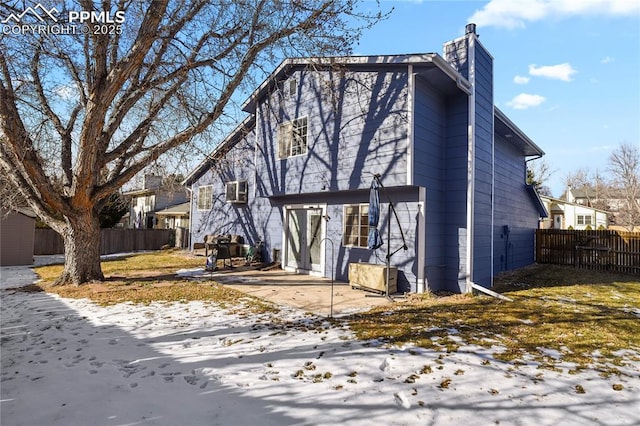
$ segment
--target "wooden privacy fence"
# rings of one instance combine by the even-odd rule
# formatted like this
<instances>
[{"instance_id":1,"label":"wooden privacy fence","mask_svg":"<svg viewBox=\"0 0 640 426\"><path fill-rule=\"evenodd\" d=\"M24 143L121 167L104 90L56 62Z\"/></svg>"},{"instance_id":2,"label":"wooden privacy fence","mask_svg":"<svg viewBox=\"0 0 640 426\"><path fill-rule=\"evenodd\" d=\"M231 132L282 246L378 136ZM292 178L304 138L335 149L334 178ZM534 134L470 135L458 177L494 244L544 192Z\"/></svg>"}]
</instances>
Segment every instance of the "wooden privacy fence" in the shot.
<instances>
[{"instance_id":1,"label":"wooden privacy fence","mask_svg":"<svg viewBox=\"0 0 640 426\"><path fill-rule=\"evenodd\" d=\"M101 254L107 254L138 251L145 250L158 250L169 243L172 247L175 240L175 231L171 229L101 229ZM53 229L35 229L34 252L35 255L39 255L64 254L64 246L63 239Z\"/></svg>"},{"instance_id":2,"label":"wooden privacy fence","mask_svg":"<svg viewBox=\"0 0 640 426\"><path fill-rule=\"evenodd\" d=\"M536 232L536 262L541 263L565 265L572 265L576 267L594 270L604 270L636 274L640 274L640 233L603 230L597 231L539 229Z\"/></svg>"}]
</instances>

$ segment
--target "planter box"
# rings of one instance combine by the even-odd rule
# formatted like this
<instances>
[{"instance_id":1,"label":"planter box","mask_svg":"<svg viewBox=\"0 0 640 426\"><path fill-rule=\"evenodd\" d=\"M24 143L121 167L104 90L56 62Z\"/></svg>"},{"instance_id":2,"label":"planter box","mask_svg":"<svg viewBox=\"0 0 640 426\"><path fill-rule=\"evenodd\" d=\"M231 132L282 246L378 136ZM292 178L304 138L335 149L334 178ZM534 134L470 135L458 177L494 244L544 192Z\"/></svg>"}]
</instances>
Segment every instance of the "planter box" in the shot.
<instances>
[{"instance_id":1,"label":"planter box","mask_svg":"<svg viewBox=\"0 0 640 426\"><path fill-rule=\"evenodd\" d=\"M387 269L386 265L363 263L349 263L349 282L352 288L384 294L386 291L386 281ZM389 295L397 292L397 268L392 266L389 271Z\"/></svg>"}]
</instances>

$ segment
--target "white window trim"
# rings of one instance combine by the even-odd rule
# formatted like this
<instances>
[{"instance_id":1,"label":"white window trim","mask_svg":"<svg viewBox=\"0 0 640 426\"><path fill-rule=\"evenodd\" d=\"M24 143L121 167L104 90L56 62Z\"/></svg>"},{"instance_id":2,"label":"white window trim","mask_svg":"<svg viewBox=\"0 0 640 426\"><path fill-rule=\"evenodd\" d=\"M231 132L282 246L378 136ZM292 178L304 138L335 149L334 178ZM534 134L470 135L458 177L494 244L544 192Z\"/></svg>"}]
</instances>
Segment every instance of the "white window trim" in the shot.
<instances>
[{"instance_id":1,"label":"white window trim","mask_svg":"<svg viewBox=\"0 0 640 426\"><path fill-rule=\"evenodd\" d=\"M298 157L307 155L309 151L309 120L308 116L301 116L289 121L283 123L278 126L277 139L277 151L278 159L283 160L290 158ZM293 146L294 144L293 129L294 123L302 120L306 120L305 150L303 153L292 155ZM287 127L291 129L286 131L289 133L286 135L288 139L288 155L282 155L282 146L281 148L283 129Z\"/></svg>"},{"instance_id":2,"label":"white window trim","mask_svg":"<svg viewBox=\"0 0 640 426\"><path fill-rule=\"evenodd\" d=\"M294 98L298 93L298 82L296 78L292 77L293 78L290 78L288 82L289 86L289 97Z\"/></svg>"},{"instance_id":3,"label":"white window trim","mask_svg":"<svg viewBox=\"0 0 640 426\"><path fill-rule=\"evenodd\" d=\"M248 184L246 179L239 179L241 180L230 181L225 183L225 199L227 203L240 204L244 204L248 203ZM235 185L235 198L232 200L228 199L227 194L227 187L231 184ZM245 187L245 191L242 193L240 192L240 183L244 183ZM241 199L239 195L244 194L244 199Z\"/></svg>"},{"instance_id":4,"label":"white window trim","mask_svg":"<svg viewBox=\"0 0 640 426\"><path fill-rule=\"evenodd\" d=\"M360 238L360 233L362 226L361 218L362 216L360 209L364 206L369 207L369 203L354 203L343 205L342 229L343 235L342 233L341 243L343 247L360 248L368 248L367 244L363 246L358 244L345 244L346 225L346 219L347 215L346 211L348 207L358 206L358 241ZM367 220L366 226L368 231L369 224ZM367 211L367 219L368 217L369 211Z\"/></svg>"},{"instance_id":5,"label":"white window trim","mask_svg":"<svg viewBox=\"0 0 640 426\"><path fill-rule=\"evenodd\" d=\"M213 205L213 185L203 185L198 187L198 198L196 204L196 209L199 211L207 211L212 209ZM201 196L201 191L206 188L210 188L210 196L208 202L209 207L207 208L200 208Z\"/></svg>"}]
</instances>

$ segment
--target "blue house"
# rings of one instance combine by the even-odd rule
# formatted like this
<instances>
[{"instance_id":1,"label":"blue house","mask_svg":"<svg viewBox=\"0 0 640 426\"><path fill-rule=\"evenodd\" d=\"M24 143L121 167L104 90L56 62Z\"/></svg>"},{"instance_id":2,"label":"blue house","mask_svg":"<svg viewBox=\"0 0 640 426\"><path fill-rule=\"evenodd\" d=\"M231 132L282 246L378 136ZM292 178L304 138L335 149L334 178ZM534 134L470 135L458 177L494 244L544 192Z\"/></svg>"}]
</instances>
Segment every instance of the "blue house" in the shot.
<instances>
[{"instance_id":1,"label":"blue house","mask_svg":"<svg viewBox=\"0 0 640 426\"><path fill-rule=\"evenodd\" d=\"M350 262L385 263L387 236L393 251L402 246L400 226L409 247L394 254L390 263L398 269L398 290L416 292L443 290L469 291L472 282L490 288L494 274L534 262L534 233L544 209L536 193L525 185L527 159L541 156L545 153L493 104L493 58L479 41L474 24L468 24L465 35L444 45L444 57L434 53L384 56L359 56L285 59L242 105L248 116L187 178L185 184L191 187L191 242L202 242L206 234L239 234L251 243L262 239L268 261L277 253L285 270L319 275L347 281ZM369 188L375 174L379 174L387 195L394 205L400 224L387 214L387 197L381 196L381 216L379 228L386 246L374 251L367 249Z\"/></svg>"}]
</instances>

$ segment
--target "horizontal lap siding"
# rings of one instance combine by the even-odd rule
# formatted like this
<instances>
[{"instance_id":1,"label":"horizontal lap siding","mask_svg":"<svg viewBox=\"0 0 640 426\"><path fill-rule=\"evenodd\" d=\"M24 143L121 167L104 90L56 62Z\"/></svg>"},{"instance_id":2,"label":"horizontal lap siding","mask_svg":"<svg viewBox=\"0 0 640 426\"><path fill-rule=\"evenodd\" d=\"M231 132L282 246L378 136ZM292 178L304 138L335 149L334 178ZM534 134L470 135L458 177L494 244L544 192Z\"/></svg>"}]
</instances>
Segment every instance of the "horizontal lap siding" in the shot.
<instances>
[{"instance_id":1,"label":"horizontal lap siding","mask_svg":"<svg viewBox=\"0 0 640 426\"><path fill-rule=\"evenodd\" d=\"M492 204L493 170L493 96L492 59L488 53L480 44L475 42L475 147L474 151L475 163L474 198L473 274L472 279L476 283L489 288L492 284Z\"/></svg>"},{"instance_id":2,"label":"horizontal lap siding","mask_svg":"<svg viewBox=\"0 0 640 426\"><path fill-rule=\"evenodd\" d=\"M425 274L427 286L430 291L443 289L444 267L445 258L444 254L445 234L444 211L444 189L445 137L446 107L444 98L437 91L421 78L417 78L415 86L414 127L414 181L415 185L426 188L425 221Z\"/></svg>"},{"instance_id":3,"label":"horizontal lap siding","mask_svg":"<svg viewBox=\"0 0 640 426\"><path fill-rule=\"evenodd\" d=\"M445 274L444 285L447 290L456 291L464 291L466 285L465 281L468 273L466 269L467 205L468 163L468 122L469 112L467 95L458 95L447 99L446 131L445 178ZM465 77L469 77L469 65L467 52L468 42L467 38L461 38L452 42L445 44L445 59L460 73Z\"/></svg>"},{"instance_id":4,"label":"horizontal lap siding","mask_svg":"<svg viewBox=\"0 0 640 426\"><path fill-rule=\"evenodd\" d=\"M525 266L532 263L534 259L534 231L537 226L539 214L525 186L525 161L522 153L505 139L496 137L495 150L496 160L495 183L494 243L494 273ZM504 225L509 226L508 236L504 231Z\"/></svg>"},{"instance_id":5,"label":"horizontal lap siding","mask_svg":"<svg viewBox=\"0 0 640 426\"><path fill-rule=\"evenodd\" d=\"M293 97L285 96L281 102L278 93L273 93L259 105L257 116L260 148L257 167L260 195L268 197L302 193L313 193L326 190L341 191L368 188L372 174L380 173L390 185L406 185L407 105L407 79L406 66L393 71L334 72L298 70L289 77L298 80L298 95ZM277 159L277 134L279 125L291 119L308 116L308 153L286 159Z\"/></svg>"},{"instance_id":6,"label":"horizontal lap siding","mask_svg":"<svg viewBox=\"0 0 640 426\"><path fill-rule=\"evenodd\" d=\"M466 218L467 204L467 164L468 150L467 146L468 106L468 97L461 94L446 100L445 137L446 148L444 158L445 170L444 177L444 214L445 234L444 238L445 272L443 283L444 290L459 291L464 290L465 280L467 274L465 261L467 252L466 248L467 222Z\"/></svg>"},{"instance_id":7,"label":"horizontal lap siding","mask_svg":"<svg viewBox=\"0 0 640 426\"><path fill-rule=\"evenodd\" d=\"M254 169L253 165L255 132L251 133L237 143L223 158L212 163L205 173L194 182L192 188L191 220L192 244L204 241L205 234L235 234L242 235L246 242L253 243L259 239L264 239L269 233L274 214L267 200L254 196ZM226 181L247 180L248 186L248 204L226 203ZM213 202L211 210L197 210L199 191L200 186L213 185L212 196Z\"/></svg>"},{"instance_id":8,"label":"horizontal lap siding","mask_svg":"<svg viewBox=\"0 0 640 426\"><path fill-rule=\"evenodd\" d=\"M327 222L327 237L333 240L335 246L334 259L335 276L337 280L348 281L348 263L361 262L386 264L387 240L390 231L391 242L390 247L392 252L402 247L401 227L409 250L400 250L392 256L390 263L398 268L398 290L402 292L407 291L415 292L417 271L416 252L417 243L418 193L417 188L394 188L388 187L387 191L394 205L400 224L396 220L392 213L391 220L391 225L389 229L388 202L382 193L379 228L383 242L383 246L374 251L364 248L342 246L342 242L344 219L344 205L359 203L369 203L369 191L362 191L330 195L326 200L327 204L327 213L331 219ZM327 271L331 271L331 248L327 244L326 251Z\"/></svg>"}]
</instances>

